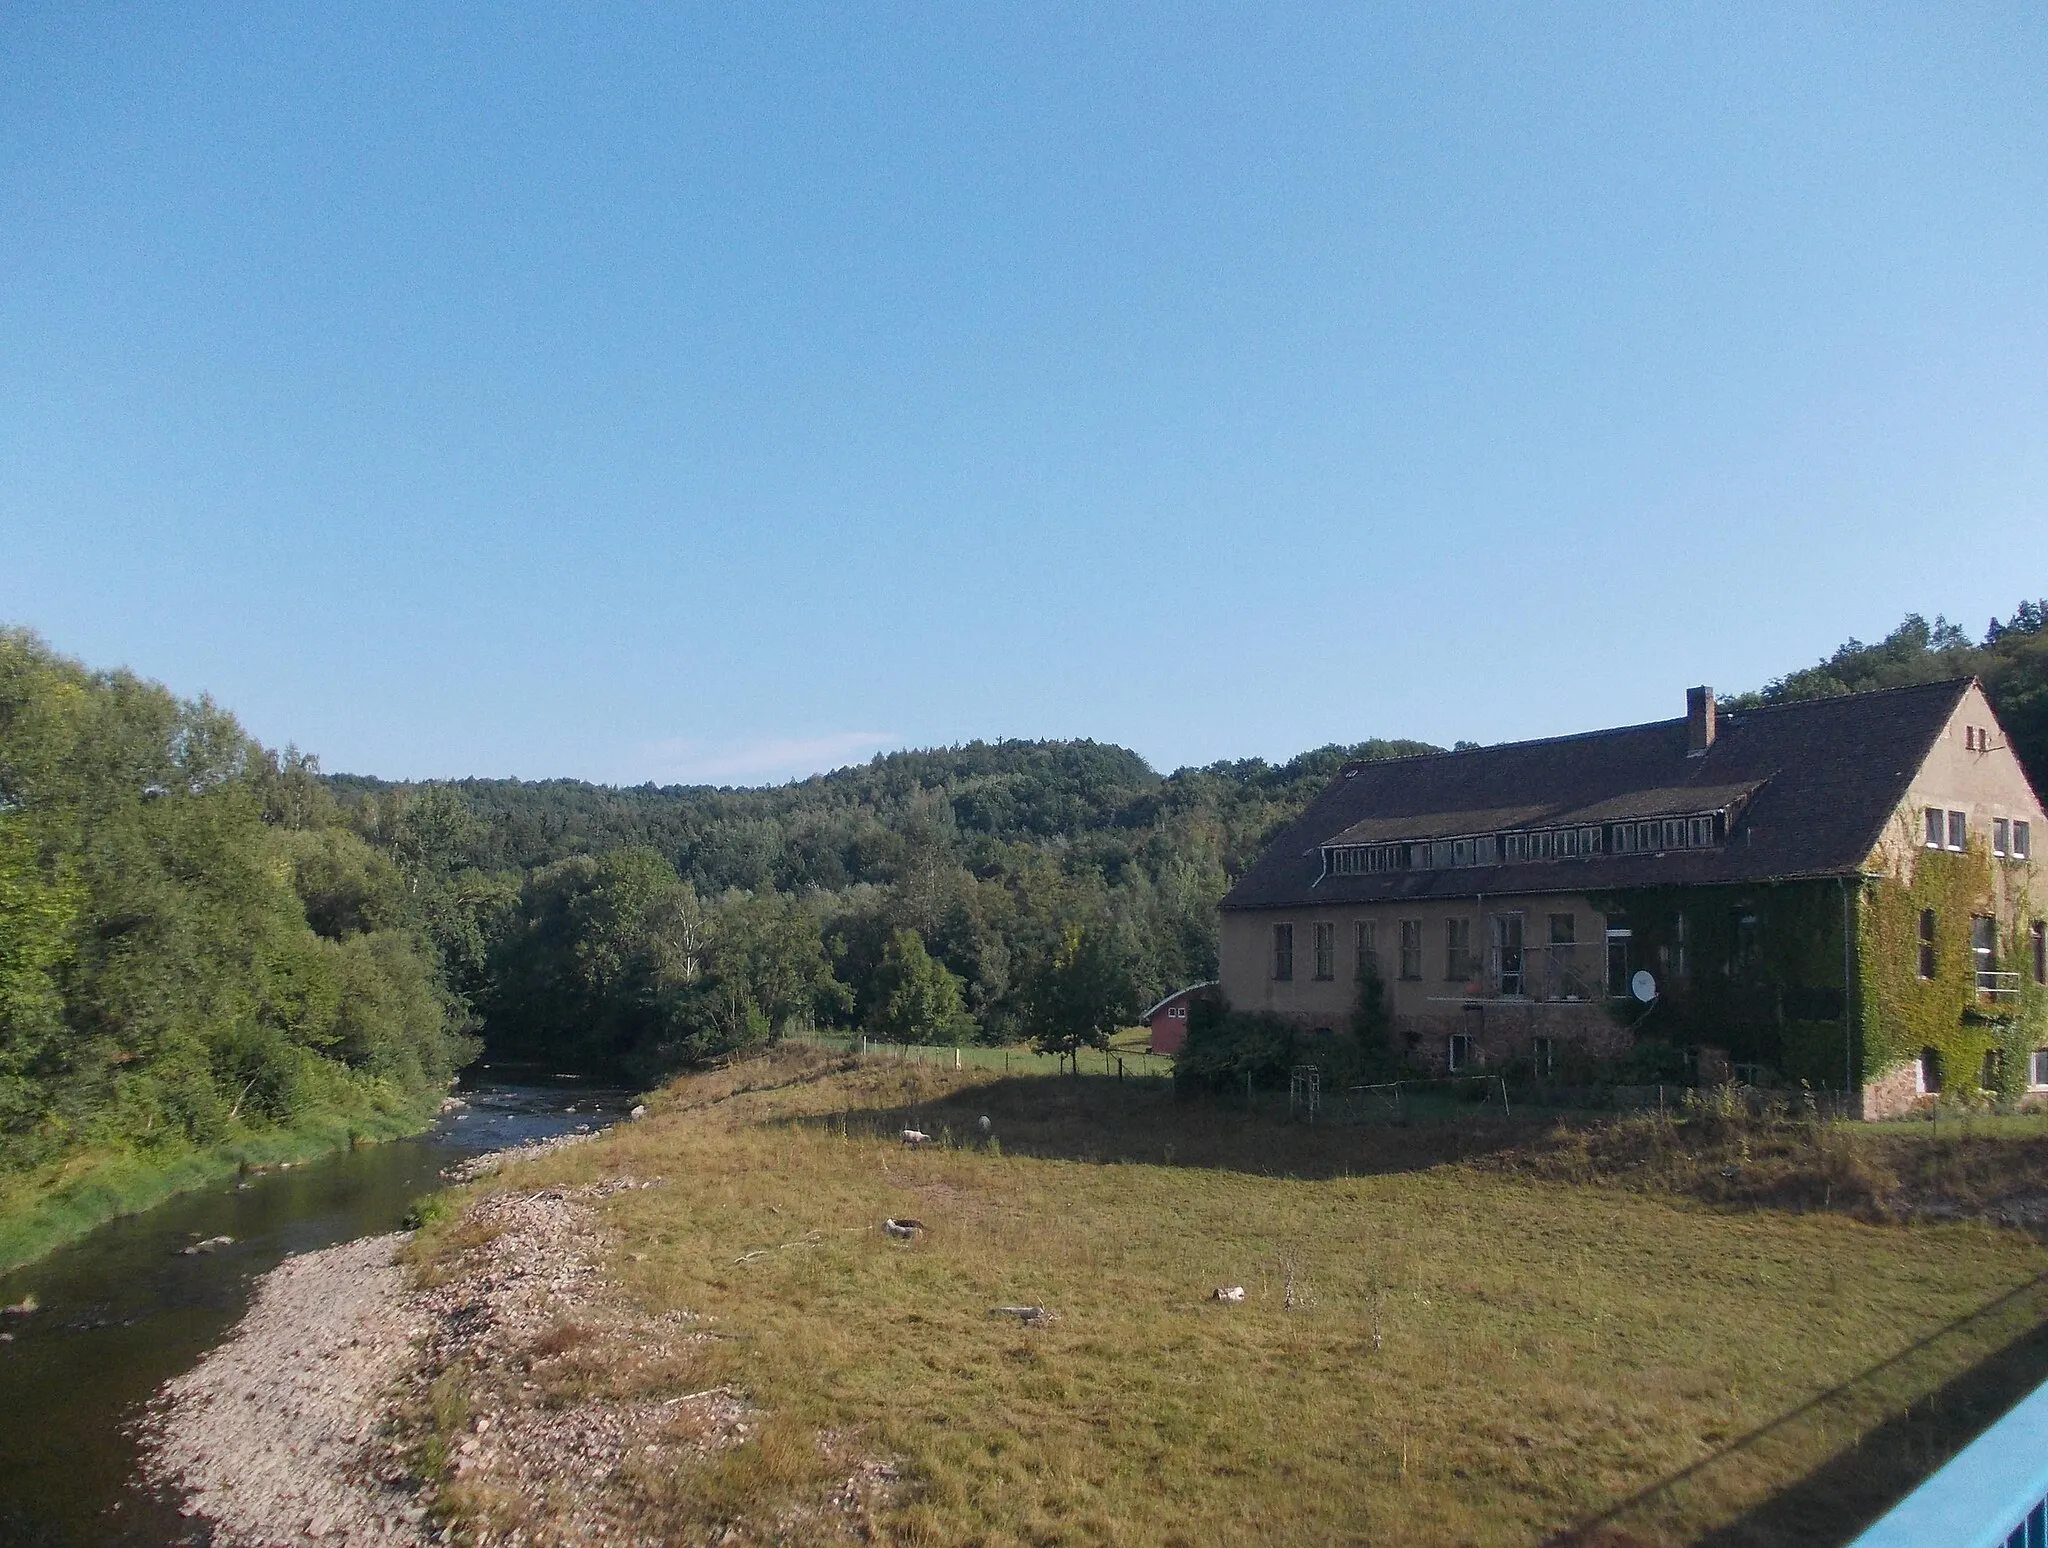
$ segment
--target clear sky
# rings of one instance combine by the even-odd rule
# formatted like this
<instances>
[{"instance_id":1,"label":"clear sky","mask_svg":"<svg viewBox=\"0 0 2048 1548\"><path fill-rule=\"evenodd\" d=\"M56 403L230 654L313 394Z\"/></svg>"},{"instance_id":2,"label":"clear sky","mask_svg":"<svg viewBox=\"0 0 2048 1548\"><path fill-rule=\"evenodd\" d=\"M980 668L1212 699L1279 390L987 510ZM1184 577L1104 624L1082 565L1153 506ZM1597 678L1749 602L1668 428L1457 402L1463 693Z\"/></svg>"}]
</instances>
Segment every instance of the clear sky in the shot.
<instances>
[{"instance_id":1,"label":"clear sky","mask_svg":"<svg viewBox=\"0 0 2048 1548\"><path fill-rule=\"evenodd\" d=\"M887 747L1009 736L1093 737L1134 747L1161 768L1382 735L1496 741L1679 715L1687 684L1749 687L1919 610L1982 627L2048 586L2048 11L2039 6L812 6L12 4L0 11L0 613L69 653L215 695L268 743L298 742L338 771L755 782L832 766Z\"/></svg>"}]
</instances>

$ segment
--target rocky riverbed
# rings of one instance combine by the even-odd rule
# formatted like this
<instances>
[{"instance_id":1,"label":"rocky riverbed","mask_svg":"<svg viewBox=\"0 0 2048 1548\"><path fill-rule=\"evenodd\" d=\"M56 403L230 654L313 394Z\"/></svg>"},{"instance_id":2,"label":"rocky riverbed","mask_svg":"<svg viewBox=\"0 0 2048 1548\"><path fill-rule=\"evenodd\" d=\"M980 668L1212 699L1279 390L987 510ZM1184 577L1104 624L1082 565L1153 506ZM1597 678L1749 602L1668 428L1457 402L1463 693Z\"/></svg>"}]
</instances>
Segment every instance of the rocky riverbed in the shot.
<instances>
[{"instance_id":1,"label":"rocky riverbed","mask_svg":"<svg viewBox=\"0 0 2048 1548\"><path fill-rule=\"evenodd\" d=\"M394 1260L402 1233L364 1238L287 1260L263 1278L253 1304L232 1337L167 1386L147 1421L146 1460L152 1478L185 1494L187 1511L210 1518L221 1544L320 1542L407 1545L421 1542L425 1505L392 1480L391 1439L382 1425L384 1398L404 1369L427 1326L426 1309L408 1289L406 1270Z\"/></svg>"},{"instance_id":2,"label":"rocky riverbed","mask_svg":"<svg viewBox=\"0 0 2048 1548\"><path fill-rule=\"evenodd\" d=\"M221 1548L343 1543L398 1548L445 1539L444 1517L460 1515L466 1541L509 1544L639 1541L613 1482L737 1444L751 1429L748 1404L725 1388L636 1402L563 1401L561 1370L601 1355L649 1371L703 1333L686 1313L649 1321L605 1293L598 1263L610 1244L593 1205L610 1194L659 1182L615 1176L590 1185L493 1192L470 1204L459 1227L471 1242L447 1277L421 1284L401 1258L406 1233L367 1238L289 1259L262 1279L250 1310L231 1337L163 1389L144 1424L145 1464L152 1480L182 1496L187 1512L206 1517ZM456 1180L472 1180L548 1147L527 1147L465 1163Z\"/></svg>"}]
</instances>

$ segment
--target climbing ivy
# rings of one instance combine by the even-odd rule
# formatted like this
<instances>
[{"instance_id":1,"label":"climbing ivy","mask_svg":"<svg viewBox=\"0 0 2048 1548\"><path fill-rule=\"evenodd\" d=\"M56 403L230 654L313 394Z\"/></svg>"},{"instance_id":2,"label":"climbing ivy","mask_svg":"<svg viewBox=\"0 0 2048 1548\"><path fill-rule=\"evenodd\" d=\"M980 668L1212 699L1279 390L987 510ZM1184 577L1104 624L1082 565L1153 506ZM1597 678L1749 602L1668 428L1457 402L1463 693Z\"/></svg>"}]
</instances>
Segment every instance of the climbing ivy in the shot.
<instances>
[{"instance_id":1,"label":"climbing ivy","mask_svg":"<svg viewBox=\"0 0 2048 1548\"><path fill-rule=\"evenodd\" d=\"M1639 1038L1652 1037L1680 1046L1725 1048L1733 1061L1766 1065L1785 1080L1806 1080L1817 1086L1841 1087L1849 1061L1845 1056L1843 888L1831 880L1737 886L1641 888L1605 893L1591 900L1612 925L1630 928L1630 967L1650 969L1659 983L1658 999L1646 1012L1632 1000L1609 1001L1616 1015L1628 1021Z\"/></svg>"},{"instance_id":2,"label":"climbing ivy","mask_svg":"<svg viewBox=\"0 0 2048 1548\"><path fill-rule=\"evenodd\" d=\"M1962 1095L1975 1091L1985 1071L1985 1053L1996 1049L2002 1056L1991 1073L1990 1087L1999 1098L2015 1099L2026 1091L2028 1056L2043 1040L2045 1003L2042 989L2023 970L2018 994L1993 1000L1978 994L1971 936L1973 917L2002 915L1997 928L1998 961L2024 965L2030 945L2026 936L2031 909L2021 870L2011 872L2018 894L2003 910L1998 909L1994 862L1980 838L1962 852L1904 851L1880 875L1863 883L1858 910L1860 1014L1864 1080L1874 1079L1933 1050L1939 1056L1945 1087ZM1932 911L1934 973L1921 975L1922 918Z\"/></svg>"}]
</instances>

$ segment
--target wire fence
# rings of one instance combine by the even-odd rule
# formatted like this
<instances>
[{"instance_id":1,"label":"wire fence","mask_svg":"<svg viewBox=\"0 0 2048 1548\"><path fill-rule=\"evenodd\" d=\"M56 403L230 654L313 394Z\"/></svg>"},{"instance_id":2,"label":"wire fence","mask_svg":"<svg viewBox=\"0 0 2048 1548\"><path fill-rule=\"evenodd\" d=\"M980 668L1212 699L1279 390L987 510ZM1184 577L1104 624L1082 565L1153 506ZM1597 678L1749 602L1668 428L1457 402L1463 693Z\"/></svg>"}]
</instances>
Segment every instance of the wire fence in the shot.
<instances>
[{"instance_id":1,"label":"wire fence","mask_svg":"<svg viewBox=\"0 0 2048 1548\"><path fill-rule=\"evenodd\" d=\"M986 1070L1015 1075L1041 1075L1074 1072L1122 1078L1172 1079L1173 1059L1134 1048L1083 1048L1070 1055L1056 1055L1015 1047L886 1043L854 1033L813 1031L791 1035L789 1041L885 1060L923 1063L945 1068Z\"/></svg>"}]
</instances>

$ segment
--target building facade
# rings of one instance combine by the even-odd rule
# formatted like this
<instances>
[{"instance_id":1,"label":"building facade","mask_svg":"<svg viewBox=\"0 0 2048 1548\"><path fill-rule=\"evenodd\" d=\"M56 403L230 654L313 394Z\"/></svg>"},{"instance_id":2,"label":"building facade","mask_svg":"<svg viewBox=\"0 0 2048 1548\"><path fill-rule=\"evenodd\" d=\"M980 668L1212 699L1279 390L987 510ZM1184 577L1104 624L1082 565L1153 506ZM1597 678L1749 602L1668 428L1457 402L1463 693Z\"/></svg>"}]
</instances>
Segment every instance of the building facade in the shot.
<instances>
[{"instance_id":1,"label":"building facade","mask_svg":"<svg viewBox=\"0 0 2048 1548\"><path fill-rule=\"evenodd\" d=\"M1683 720L1424 757L1349 764L1234 886L1222 905L1219 991L1233 1009L1275 1014L1310 1030L1345 1028L1364 990L1385 995L1399 1052L1434 1072L1506 1067L1549 1079L1652 1039L1691 1051L1696 1070L1854 1090L1873 1117L1909 1104L1934 1085L1976 1079L2002 1093L2048 1089L2048 1050L2035 1058L2048 967L2037 846L2048 841L2048 817L1973 680L1720 713L1710 690L1692 689Z\"/></svg>"}]
</instances>

